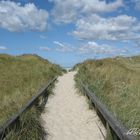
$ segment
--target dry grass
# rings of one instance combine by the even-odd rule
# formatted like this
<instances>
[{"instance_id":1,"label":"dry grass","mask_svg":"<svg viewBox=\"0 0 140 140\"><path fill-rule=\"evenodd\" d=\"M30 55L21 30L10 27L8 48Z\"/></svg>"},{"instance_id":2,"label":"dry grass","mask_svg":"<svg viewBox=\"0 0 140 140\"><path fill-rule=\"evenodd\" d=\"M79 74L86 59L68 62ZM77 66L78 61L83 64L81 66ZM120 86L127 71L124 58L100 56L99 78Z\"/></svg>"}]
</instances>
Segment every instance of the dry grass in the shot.
<instances>
[{"instance_id":1,"label":"dry grass","mask_svg":"<svg viewBox=\"0 0 140 140\"><path fill-rule=\"evenodd\" d=\"M10 116L14 114L23 106L36 94L37 90L46 84L54 77L58 75L62 74L62 70L58 65L52 64L49 61L45 60L38 56L34 55L11 56L1 54L0 57L0 125L4 125L3 124ZM27 140L30 139L30 140L35 139L33 136L36 136L36 140L41 138L37 132L40 131L36 126L41 127L39 123L39 115L36 110L32 110L30 114L28 117L24 117L25 123L26 125L26 121L29 121L28 126L31 129L26 129L28 128L24 126L24 130L29 130L30 132L30 136L32 133L32 138L30 138L27 134ZM14 140L19 139L21 139L21 137L25 137L25 135L20 135L20 137L14 136L13 138ZM34 121L34 124L31 128L31 125ZM12 138L11 136L10 139Z\"/></svg>"},{"instance_id":2,"label":"dry grass","mask_svg":"<svg viewBox=\"0 0 140 140\"><path fill-rule=\"evenodd\" d=\"M95 91L96 94L101 101L106 104L106 105L111 112L128 128L140 128L140 100L139 102L140 96L140 56L135 56L137 57L125 58L119 57L112 59L111 58L100 60L88 60L78 65L78 74L76 75L76 79L77 83L81 80L87 85L91 91Z\"/></svg>"}]
</instances>

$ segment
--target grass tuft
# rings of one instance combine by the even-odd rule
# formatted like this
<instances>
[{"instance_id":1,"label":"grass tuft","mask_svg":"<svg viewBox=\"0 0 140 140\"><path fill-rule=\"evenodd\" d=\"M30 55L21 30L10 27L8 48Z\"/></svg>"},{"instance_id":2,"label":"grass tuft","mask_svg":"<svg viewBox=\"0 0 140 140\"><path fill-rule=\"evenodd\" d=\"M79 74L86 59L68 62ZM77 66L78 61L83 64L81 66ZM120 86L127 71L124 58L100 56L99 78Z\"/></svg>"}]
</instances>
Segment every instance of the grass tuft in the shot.
<instances>
[{"instance_id":1,"label":"grass tuft","mask_svg":"<svg viewBox=\"0 0 140 140\"><path fill-rule=\"evenodd\" d=\"M81 79L83 83L87 85L90 90L95 92L96 96L103 102L114 115L118 120L120 120L123 125L129 129L132 128L140 128L140 101L139 103L140 95L140 56L136 56L134 57L123 58L123 57L110 58L99 60L88 60L82 63L77 66L78 72L75 79L76 79L78 85L80 82Z\"/></svg>"},{"instance_id":2,"label":"grass tuft","mask_svg":"<svg viewBox=\"0 0 140 140\"><path fill-rule=\"evenodd\" d=\"M42 58L36 55L31 55L13 56L2 54L0 56L0 104L1 102L0 109L0 125L1 127L4 123L6 121L13 115L31 99L41 87L45 85L52 79L56 76L61 75L63 70L57 65L50 63L49 61ZM42 140L43 138L42 136L43 130L40 124L39 115L40 117L40 110L36 108L33 108L28 112L24 114L21 118L22 121L20 125L21 129L16 134L14 131L10 133L8 137L5 139L10 140Z\"/></svg>"}]
</instances>

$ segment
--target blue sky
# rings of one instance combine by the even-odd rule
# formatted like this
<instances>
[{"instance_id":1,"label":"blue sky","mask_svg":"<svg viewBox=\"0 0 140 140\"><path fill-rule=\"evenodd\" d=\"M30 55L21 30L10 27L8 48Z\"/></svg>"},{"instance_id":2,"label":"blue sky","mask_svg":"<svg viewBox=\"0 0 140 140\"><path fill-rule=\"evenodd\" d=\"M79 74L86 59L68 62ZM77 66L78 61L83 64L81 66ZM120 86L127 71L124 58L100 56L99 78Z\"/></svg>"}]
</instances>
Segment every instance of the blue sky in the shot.
<instances>
[{"instance_id":1,"label":"blue sky","mask_svg":"<svg viewBox=\"0 0 140 140\"><path fill-rule=\"evenodd\" d=\"M0 53L6 53L14 55L26 54L30 53L33 54L35 53L39 55L63 66L68 67L89 58L96 58L94 59L109 57L114 57L119 55L124 56L129 56L136 55L140 54L140 0L65 0L67 1L61 0L1 0L0 3Z\"/></svg>"}]
</instances>

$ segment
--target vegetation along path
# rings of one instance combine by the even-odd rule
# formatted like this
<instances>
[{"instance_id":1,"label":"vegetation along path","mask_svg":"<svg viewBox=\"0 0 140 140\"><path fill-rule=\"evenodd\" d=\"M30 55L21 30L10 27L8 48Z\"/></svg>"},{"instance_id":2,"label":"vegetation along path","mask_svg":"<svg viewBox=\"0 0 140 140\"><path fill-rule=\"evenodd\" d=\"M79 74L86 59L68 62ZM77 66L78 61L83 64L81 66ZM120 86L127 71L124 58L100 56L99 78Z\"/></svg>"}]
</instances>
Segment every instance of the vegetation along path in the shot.
<instances>
[{"instance_id":1,"label":"vegetation along path","mask_svg":"<svg viewBox=\"0 0 140 140\"><path fill-rule=\"evenodd\" d=\"M75 72L70 72L58 78L58 82L54 90L54 95L50 96L50 97L47 104L46 103L45 111L42 115L43 123L45 130L48 134L45 139L48 140L98 140L102 140L104 139L102 134L101 131L105 134L105 130L94 110L90 110L89 107L87 100L85 97L77 93L77 89L76 91L75 86L74 78Z\"/></svg>"}]
</instances>

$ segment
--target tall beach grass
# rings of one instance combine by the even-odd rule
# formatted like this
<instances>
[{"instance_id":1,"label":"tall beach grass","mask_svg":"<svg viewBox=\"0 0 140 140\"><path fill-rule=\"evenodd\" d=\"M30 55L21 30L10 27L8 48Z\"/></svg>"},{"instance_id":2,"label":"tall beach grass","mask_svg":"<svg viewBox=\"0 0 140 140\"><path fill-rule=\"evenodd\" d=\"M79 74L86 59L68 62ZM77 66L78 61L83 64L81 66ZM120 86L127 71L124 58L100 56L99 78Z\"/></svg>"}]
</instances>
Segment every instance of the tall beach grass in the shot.
<instances>
[{"instance_id":1,"label":"tall beach grass","mask_svg":"<svg viewBox=\"0 0 140 140\"><path fill-rule=\"evenodd\" d=\"M49 61L42 58L36 55L31 55L13 56L2 54L0 54L0 126L1 126L13 115L31 99L41 87L47 84L50 80L56 76L61 75L63 70L57 65L50 63ZM43 138L43 128L41 127L40 120L40 115L41 111L34 107L31 110L21 116L22 122L21 126L22 126L20 131L18 133L12 132L10 134L7 138L7 140L42 140Z\"/></svg>"},{"instance_id":2,"label":"tall beach grass","mask_svg":"<svg viewBox=\"0 0 140 140\"><path fill-rule=\"evenodd\" d=\"M75 70L77 67L78 71L78 72L75 78L78 86L80 86L80 80L86 85L87 85L90 90L95 92L96 96L100 99L100 101L104 103L107 107L113 114L123 125L129 129L132 128L139 128L140 130L140 56L136 56L134 57L128 57L126 58L122 57L110 58L99 60L87 60L82 63L75 66Z\"/></svg>"}]
</instances>

